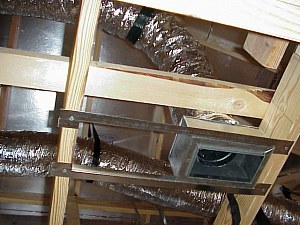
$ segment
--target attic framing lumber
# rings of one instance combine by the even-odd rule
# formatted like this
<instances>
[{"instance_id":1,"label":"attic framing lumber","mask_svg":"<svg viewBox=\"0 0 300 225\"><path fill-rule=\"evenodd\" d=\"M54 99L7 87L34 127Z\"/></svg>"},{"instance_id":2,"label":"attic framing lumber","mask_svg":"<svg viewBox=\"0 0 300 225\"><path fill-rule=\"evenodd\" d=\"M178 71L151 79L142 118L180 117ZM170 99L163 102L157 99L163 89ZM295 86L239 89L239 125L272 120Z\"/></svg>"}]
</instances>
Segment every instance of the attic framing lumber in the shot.
<instances>
[{"instance_id":1,"label":"attic framing lumber","mask_svg":"<svg viewBox=\"0 0 300 225\"><path fill-rule=\"evenodd\" d=\"M300 122L299 124L300 112L299 110L300 106L300 56L296 53L294 53L287 67L263 120L259 128L262 133L267 137L284 139L296 142L299 137L300 129ZM241 224L251 224L254 219L266 196L258 196L236 195L237 201L239 203L241 214ZM258 180L258 182L273 184L281 170L288 157L289 156L281 156L277 154L273 154L263 170ZM231 224L231 218L227 200L223 205L215 221L215 225L221 224L224 225ZM289 153L293 150L291 149Z\"/></svg>"},{"instance_id":2,"label":"attic framing lumber","mask_svg":"<svg viewBox=\"0 0 300 225\"><path fill-rule=\"evenodd\" d=\"M120 1L149 7L179 14L185 15L218 23L261 33L273 36L298 42L300 42L300 25L299 21L300 15L300 3L295 1L293 5L289 0L266 0L262 1L258 0L246 0L242 1L238 0L231 0L230 2L217 0L205 1L198 1L188 0L184 1L178 0L173 0L171 5L168 1L154 0L118 0Z\"/></svg>"},{"instance_id":3,"label":"attic framing lumber","mask_svg":"<svg viewBox=\"0 0 300 225\"><path fill-rule=\"evenodd\" d=\"M79 209L84 210L91 210L111 212L119 213L123 213L134 214L135 212L133 208L131 207L129 202L125 201L120 202L112 201L103 201L84 198L77 198L76 200ZM21 192L12 192L8 191L0 190L0 203L11 203L20 204L35 205L48 206L50 203L50 196L42 194L35 193ZM151 214L152 215L160 215L156 207L149 203L143 202L138 202L136 203L139 210L140 214L145 215ZM173 216L193 218L197 218L200 216L193 214L166 208L164 211L167 216Z\"/></svg>"},{"instance_id":4,"label":"attic framing lumber","mask_svg":"<svg viewBox=\"0 0 300 225\"><path fill-rule=\"evenodd\" d=\"M293 56L273 99L262 97L261 93L270 93L270 91L232 84L205 79L189 78L183 76L160 72L152 72L143 69L95 63L89 68L91 44L95 27L83 33L81 28L94 27L100 5L100 0L83 0L77 39L72 57L70 61L69 80L66 76L68 69L68 58L44 56L40 58L33 53L19 54L10 54L1 51L0 64L1 83L21 87L62 92L66 89L65 109L79 110L83 95L124 100L154 104L215 111L232 114L263 118L260 129L264 136L295 141L299 134L300 126L300 115L299 110L294 110L300 108L300 72L299 47ZM299 4L292 4L286 0L271 0L267 1L249 0L244 1L234 0L229 3L222 1L212 1L198 2L174 0L172 4L156 0L122 0L131 3L142 4L146 6L187 15L258 32L289 40L300 42ZM69 178L55 177L49 224L58 225L63 223L67 195L69 183ZM255 216L265 197L256 196L236 195L239 204L241 208L242 224L250 224ZM273 154L262 173L259 181L272 185L288 156ZM70 162L74 137L76 136L76 130L63 128L59 148L58 162ZM218 214L215 224L230 224L231 220L226 201ZM133 89L122 90L124 83L128 82ZM90 71L86 91L84 91L88 69ZM78 82L76 73L81 75L82 80ZM81 58L77 57L80 52L86 53ZM16 60L21 55L25 61ZM20 67L15 66L16 61L20 63ZM87 26L80 27L81 22ZM260 15L255 12L260 9ZM81 86L76 90L77 85ZM22 75L22 70L26 71ZM166 94L170 94L167 99ZM134 80L133 84L129 82Z\"/></svg>"},{"instance_id":5,"label":"attic framing lumber","mask_svg":"<svg viewBox=\"0 0 300 225\"><path fill-rule=\"evenodd\" d=\"M81 0L81 7L75 42L69 65L69 69L68 74L65 91L64 109L80 110L81 108L89 68L94 36L96 30L96 26L100 10L100 0L95 0L91 1L87 0ZM65 212L69 186L69 178L63 177L55 177L53 187L50 206L49 221L49 225L63 225L64 217ZM71 162L72 158L75 140L77 136L77 129L63 128L60 131L57 161L60 162Z\"/></svg>"},{"instance_id":6,"label":"attic framing lumber","mask_svg":"<svg viewBox=\"0 0 300 225\"><path fill-rule=\"evenodd\" d=\"M258 118L263 118L274 92L273 90L249 86L203 78L194 78L188 76L154 70L112 64L92 62L89 71L85 94L86 96L90 96L145 103L151 104L212 111ZM0 71L1 75L0 82L2 84L35 89L59 92L63 92L65 88L66 77L68 65L68 57L63 57L53 56L23 51L0 48ZM15 66L15 61L18 61L18 67Z\"/></svg>"}]
</instances>

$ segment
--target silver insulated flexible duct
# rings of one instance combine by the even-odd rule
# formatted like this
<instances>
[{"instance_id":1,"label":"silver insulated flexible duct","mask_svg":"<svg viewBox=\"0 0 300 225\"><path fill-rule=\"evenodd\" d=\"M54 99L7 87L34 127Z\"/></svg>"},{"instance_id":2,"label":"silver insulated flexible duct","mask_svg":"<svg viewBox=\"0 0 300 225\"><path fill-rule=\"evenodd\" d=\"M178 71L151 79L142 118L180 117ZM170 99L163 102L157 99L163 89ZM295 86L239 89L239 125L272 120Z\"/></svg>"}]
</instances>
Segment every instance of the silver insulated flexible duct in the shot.
<instances>
[{"instance_id":1,"label":"silver insulated flexible duct","mask_svg":"<svg viewBox=\"0 0 300 225\"><path fill-rule=\"evenodd\" d=\"M12 132L0 131L0 173L9 176L32 176L47 177L51 168L51 162L56 158L57 152L56 144L58 139L57 135L47 133L27 132ZM226 194L220 193L213 193L204 191L182 190L143 187L134 185L110 184L109 183L95 182L96 184L124 194L138 198L165 207L169 207L197 214L202 216L211 217L216 216ZM158 175L171 175L171 170L169 164L163 161L149 158L140 154L118 147L102 143L101 146L101 157L99 167L111 170L144 173ZM263 211L273 224L290 224L295 225L300 223L300 219L299 204L293 201L289 201L283 198L274 198L270 194L262 206ZM88 166L92 166L93 156L92 158L93 140L78 138L73 159L75 163Z\"/></svg>"},{"instance_id":2,"label":"silver insulated flexible duct","mask_svg":"<svg viewBox=\"0 0 300 225\"><path fill-rule=\"evenodd\" d=\"M154 16L145 25L135 47L142 49L157 66L162 70L195 76L214 78L212 68L208 61L203 47L176 20L174 16L167 13L156 11ZM0 172L8 175L31 176L48 176L50 163L56 156L56 137L48 134L9 132L0 132ZM164 206L195 213L203 216L212 217L216 215L225 196L223 193L210 193L205 191L156 189L129 185L107 184L99 182L98 184L119 192ZM75 23L78 17L80 0L0 0L0 14L31 16L68 23ZM102 151L100 167L110 169L155 174L170 174L171 170L167 163L142 156L124 149L106 145ZM142 8L108 0L103 0L99 26L107 32L120 37L125 38L139 15ZM268 217L273 219L273 224L300 224L299 212L288 207L279 209L277 205L267 199L263 206L264 211ZM86 142L82 145L79 144L80 138L75 151L74 162L79 164L90 165L92 159L91 154L91 142ZM178 122L183 114L204 117L211 119L221 115L182 109L172 108L174 122ZM40 138L36 139L34 135L44 135L43 142L39 142ZM286 201L281 201L280 205L286 205ZM231 123L236 122L228 118Z\"/></svg>"},{"instance_id":3,"label":"silver insulated flexible duct","mask_svg":"<svg viewBox=\"0 0 300 225\"><path fill-rule=\"evenodd\" d=\"M0 131L0 174L19 176L39 176L44 177L48 176L51 164L57 156L57 149L56 144L58 140L58 136L53 134L30 132L10 132ZM125 194L166 207L169 207L190 212L207 217L211 217L215 216L219 209L220 205L226 194L220 193L212 193L203 191L181 190L177 190L158 188L151 188L132 185L111 184L98 182L96 184L110 189ZM134 152L118 147L102 143L101 146L101 154L99 167L112 170L158 175L173 175L169 164L163 161L150 158ZM79 138L76 145L74 157L74 163L91 166L93 158L92 156L93 142L89 140Z\"/></svg>"}]
</instances>

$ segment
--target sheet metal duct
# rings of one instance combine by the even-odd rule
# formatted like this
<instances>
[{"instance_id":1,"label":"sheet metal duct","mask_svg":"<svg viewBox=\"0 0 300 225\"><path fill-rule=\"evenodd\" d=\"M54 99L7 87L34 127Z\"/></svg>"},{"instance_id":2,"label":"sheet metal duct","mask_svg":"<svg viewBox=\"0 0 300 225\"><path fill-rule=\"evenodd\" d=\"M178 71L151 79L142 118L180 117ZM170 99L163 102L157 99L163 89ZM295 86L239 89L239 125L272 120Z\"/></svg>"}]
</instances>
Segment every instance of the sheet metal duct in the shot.
<instances>
[{"instance_id":1,"label":"sheet metal duct","mask_svg":"<svg viewBox=\"0 0 300 225\"><path fill-rule=\"evenodd\" d=\"M173 143L169 156L169 160L174 174L177 178L192 182L199 182L204 179L207 183L212 182L232 187L255 187L258 177L270 155L275 148L274 146L267 145L260 143L251 143L239 142L236 140L230 140L223 138L214 139L213 137L197 136L181 134L177 134ZM217 118L218 122L232 123L233 119L224 119ZM188 127L186 117L182 117L181 126Z\"/></svg>"}]
</instances>

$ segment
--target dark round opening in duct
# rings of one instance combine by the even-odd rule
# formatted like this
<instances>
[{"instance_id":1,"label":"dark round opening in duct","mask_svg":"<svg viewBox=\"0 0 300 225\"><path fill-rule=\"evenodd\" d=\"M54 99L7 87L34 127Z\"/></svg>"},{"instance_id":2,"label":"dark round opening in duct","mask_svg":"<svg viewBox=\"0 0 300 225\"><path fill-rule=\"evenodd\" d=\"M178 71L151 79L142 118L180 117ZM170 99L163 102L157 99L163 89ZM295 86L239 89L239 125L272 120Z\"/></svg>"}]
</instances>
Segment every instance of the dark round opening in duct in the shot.
<instances>
[{"instance_id":1,"label":"dark round opening in duct","mask_svg":"<svg viewBox=\"0 0 300 225\"><path fill-rule=\"evenodd\" d=\"M205 166L210 167L221 167L226 165L234 159L236 155L235 153L225 152L219 151L215 151L199 148L198 155L197 153L197 158L198 162Z\"/></svg>"}]
</instances>

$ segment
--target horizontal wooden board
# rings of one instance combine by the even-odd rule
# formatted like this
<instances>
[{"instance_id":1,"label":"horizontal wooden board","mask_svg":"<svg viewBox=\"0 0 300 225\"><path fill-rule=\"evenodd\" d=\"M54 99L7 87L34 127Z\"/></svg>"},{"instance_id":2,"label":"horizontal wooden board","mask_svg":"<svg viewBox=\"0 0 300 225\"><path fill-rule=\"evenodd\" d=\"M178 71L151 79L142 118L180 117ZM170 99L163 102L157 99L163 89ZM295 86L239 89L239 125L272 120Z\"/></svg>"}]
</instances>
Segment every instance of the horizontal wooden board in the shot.
<instances>
[{"instance_id":1,"label":"horizontal wooden board","mask_svg":"<svg viewBox=\"0 0 300 225\"><path fill-rule=\"evenodd\" d=\"M279 0L242 0L244 1L236 0L226 1L220 0L202 1L184 0L186 1L176 0L171 1L173 2L157 0L118 0L125 2L140 5L184 15L219 23L265 34L281 38L300 42L300 8L299 4L291 4L290 2Z\"/></svg>"},{"instance_id":2,"label":"horizontal wooden board","mask_svg":"<svg viewBox=\"0 0 300 225\"><path fill-rule=\"evenodd\" d=\"M111 212L120 213L124 213L135 214L134 210L131 203L127 201L103 201L91 199L83 198L78 198L76 201L78 204L79 209L84 210L91 210ZM8 191L0 190L0 203L11 203L22 204L35 205L48 206L50 202L50 196L42 194L34 193L30 193L12 192ZM157 208L155 206L145 202L136 202L137 206L139 210L140 214L144 214L159 215ZM179 211L171 209L165 208L164 212L166 216L191 217L199 217L199 216L189 213Z\"/></svg>"},{"instance_id":3,"label":"horizontal wooden board","mask_svg":"<svg viewBox=\"0 0 300 225\"><path fill-rule=\"evenodd\" d=\"M92 62L89 71L85 95L90 96L145 103L151 104L203 110L220 112L224 113L258 118L262 118L275 92L271 90L237 84L202 78L195 78L188 76L146 69L103 63ZM13 50L2 48L0 51L0 84L36 89L59 92L64 92L68 67L68 58L41 54L17 50Z\"/></svg>"}]
</instances>

